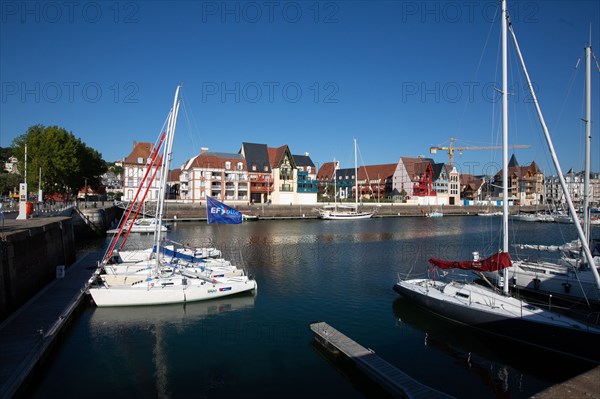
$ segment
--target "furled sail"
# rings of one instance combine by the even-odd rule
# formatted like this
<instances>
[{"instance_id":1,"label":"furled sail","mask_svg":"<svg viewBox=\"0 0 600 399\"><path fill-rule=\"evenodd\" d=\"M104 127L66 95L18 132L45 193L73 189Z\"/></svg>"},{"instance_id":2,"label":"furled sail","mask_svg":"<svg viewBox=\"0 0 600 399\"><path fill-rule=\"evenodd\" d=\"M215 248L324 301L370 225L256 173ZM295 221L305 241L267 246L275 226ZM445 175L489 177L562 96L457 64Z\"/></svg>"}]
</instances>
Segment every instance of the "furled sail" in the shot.
<instances>
[{"instance_id":1,"label":"furled sail","mask_svg":"<svg viewBox=\"0 0 600 399\"><path fill-rule=\"evenodd\" d=\"M505 252L499 252L483 260L459 261L450 261L432 258L428 260L432 266L444 269L452 269L452 268L485 272L491 272L500 270L512 266L512 264L509 253Z\"/></svg>"}]
</instances>

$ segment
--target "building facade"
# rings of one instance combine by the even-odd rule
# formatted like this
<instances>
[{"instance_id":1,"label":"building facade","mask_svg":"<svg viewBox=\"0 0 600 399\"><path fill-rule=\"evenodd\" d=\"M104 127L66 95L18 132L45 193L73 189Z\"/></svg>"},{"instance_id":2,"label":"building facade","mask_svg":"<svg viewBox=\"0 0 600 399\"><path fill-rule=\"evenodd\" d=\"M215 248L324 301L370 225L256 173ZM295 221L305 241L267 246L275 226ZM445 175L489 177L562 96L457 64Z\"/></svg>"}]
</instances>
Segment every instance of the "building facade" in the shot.
<instances>
[{"instance_id":1,"label":"building facade","mask_svg":"<svg viewBox=\"0 0 600 399\"><path fill-rule=\"evenodd\" d=\"M544 182L544 176L535 162L525 166L520 166L514 154L509 161L508 170L508 202L516 205L529 206L540 205L543 198ZM493 178L493 183L491 186L494 199L503 200L503 194L502 190L503 184L502 170L499 170Z\"/></svg>"},{"instance_id":2,"label":"building facade","mask_svg":"<svg viewBox=\"0 0 600 399\"><path fill-rule=\"evenodd\" d=\"M571 168L564 176L568 192L575 206L581 206L584 199L584 171L574 172ZM549 176L544 179L544 192L543 203L558 206L566 205L566 200L558 176ZM588 202L592 207L596 207L600 206L600 173L595 173L590 173L588 197Z\"/></svg>"},{"instance_id":3,"label":"building facade","mask_svg":"<svg viewBox=\"0 0 600 399\"><path fill-rule=\"evenodd\" d=\"M433 187L433 177L434 173L433 166L433 160L421 157L414 158L401 156L393 176L393 189L400 193L406 194L404 198L420 205L432 204L436 204L437 195Z\"/></svg>"},{"instance_id":4,"label":"building facade","mask_svg":"<svg viewBox=\"0 0 600 399\"><path fill-rule=\"evenodd\" d=\"M220 201L249 201L249 185L245 159L240 154L215 152L209 152L207 148L203 148L200 154L187 161L181 168L179 194L180 199L192 202L200 202L205 201L207 197L212 197Z\"/></svg>"},{"instance_id":5,"label":"building facade","mask_svg":"<svg viewBox=\"0 0 600 399\"><path fill-rule=\"evenodd\" d=\"M360 198L371 199L382 199L389 196L393 189L393 177L397 164L380 164L378 165L369 165L361 166L358 170L358 183Z\"/></svg>"},{"instance_id":6,"label":"building facade","mask_svg":"<svg viewBox=\"0 0 600 399\"><path fill-rule=\"evenodd\" d=\"M437 197L437 201L436 204L443 205L456 205L460 204L460 190L459 173L454 165L441 164L432 164L433 174L432 185Z\"/></svg>"},{"instance_id":7,"label":"building facade","mask_svg":"<svg viewBox=\"0 0 600 399\"><path fill-rule=\"evenodd\" d=\"M137 200L154 201L158 200L159 189L162 177L157 172L157 166L150 166L152 163L152 156L155 151L154 144L143 142L138 143L134 141L132 150L128 156L123 160L123 199L127 201L133 201L138 193L138 188L142 188L139 192Z\"/></svg>"}]
</instances>

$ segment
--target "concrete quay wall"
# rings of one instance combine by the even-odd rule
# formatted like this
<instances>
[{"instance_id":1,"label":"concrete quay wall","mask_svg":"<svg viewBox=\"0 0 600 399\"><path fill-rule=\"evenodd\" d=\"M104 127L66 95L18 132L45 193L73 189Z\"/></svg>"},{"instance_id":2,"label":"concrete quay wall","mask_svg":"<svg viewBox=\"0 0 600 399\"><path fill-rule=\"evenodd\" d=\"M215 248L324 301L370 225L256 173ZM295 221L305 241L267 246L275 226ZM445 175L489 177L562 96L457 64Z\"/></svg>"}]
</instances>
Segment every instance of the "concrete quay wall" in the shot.
<instances>
[{"instance_id":1,"label":"concrete quay wall","mask_svg":"<svg viewBox=\"0 0 600 399\"><path fill-rule=\"evenodd\" d=\"M73 222L73 226L75 233L78 238L85 238L97 235L103 236L106 232L116 224L121 216L123 210L112 205L108 206L97 205L99 206L88 205L87 207L77 207L72 214Z\"/></svg>"},{"instance_id":2,"label":"concrete quay wall","mask_svg":"<svg viewBox=\"0 0 600 399\"><path fill-rule=\"evenodd\" d=\"M225 203L244 213L260 216L258 218L271 219L302 218L318 218L318 209L331 204L301 205L277 205L255 204L251 205L231 203ZM431 207L401 204L381 203L383 204L364 204L359 207L364 210L374 211L374 217L422 216L426 213L435 210ZM170 220L206 220L206 203L184 204L186 203L167 202L166 208L166 218ZM485 206L454 206L446 205L435 208L446 216L457 215L475 215L482 212L493 211L502 211L502 207L494 207L490 209ZM514 213L535 211L535 207L530 208L524 207L511 207L509 212Z\"/></svg>"},{"instance_id":3,"label":"concrete quay wall","mask_svg":"<svg viewBox=\"0 0 600 399\"><path fill-rule=\"evenodd\" d=\"M75 261L75 242L72 219L68 217L50 217L48 218L36 218L24 220L5 220L0 237L0 320L4 319L36 294L57 276L57 266L62 265L67 267Z\"/></svg>"}]
</instances>

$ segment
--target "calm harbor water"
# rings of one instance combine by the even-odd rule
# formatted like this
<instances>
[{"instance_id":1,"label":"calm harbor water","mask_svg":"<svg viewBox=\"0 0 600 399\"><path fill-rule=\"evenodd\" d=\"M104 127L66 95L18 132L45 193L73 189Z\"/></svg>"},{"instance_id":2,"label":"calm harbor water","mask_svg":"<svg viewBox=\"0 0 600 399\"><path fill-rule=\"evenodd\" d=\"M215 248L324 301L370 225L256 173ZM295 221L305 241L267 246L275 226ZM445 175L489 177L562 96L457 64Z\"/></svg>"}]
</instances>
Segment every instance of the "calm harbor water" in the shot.
<instances>
[{"instance_id":1,"label":"calm harbor water","mask_svg":"<svg viewBox=\"0 0 600 399\"><path fill-rule=\"evenodd\" d=\"M65 338L50 358L28 396L36 398L54 397L73 398L167 397L222 398L245 397L277 398L284 397L381 397L381 392L345 362L332 360L313 344L309 324L314 321L325 321L421 382L455 397L468 398L524 398L590 369L592 365L575 362L515 345L459 327L416 308L391 291L399 273L425 273L429 257L469 259L473 250L486 255L501 247L499 217L447 217L434 219L406 217L351 221L294 220L252 222L234 226L208 225L204 223L176 223L168 237L173 240L198 246L215 246L224 250L225 256L245 265L258 281L257 295L247 295L185 305L129 308L95 308L92 303L73 321ZM559 244L576 238L574 226L523 222L511 224L512 240L519 243ZM148 235L129 238L128 245L144 247L152 241Z\"/></svg>"}]
</instances>

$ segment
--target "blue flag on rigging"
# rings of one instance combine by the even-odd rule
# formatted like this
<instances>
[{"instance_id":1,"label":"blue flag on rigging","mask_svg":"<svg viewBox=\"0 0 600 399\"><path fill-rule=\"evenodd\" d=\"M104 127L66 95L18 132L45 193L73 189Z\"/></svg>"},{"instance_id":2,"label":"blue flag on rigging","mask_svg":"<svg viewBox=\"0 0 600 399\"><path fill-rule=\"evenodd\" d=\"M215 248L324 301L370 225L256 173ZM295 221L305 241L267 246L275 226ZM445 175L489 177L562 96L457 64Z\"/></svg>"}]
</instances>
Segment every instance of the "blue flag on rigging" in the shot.
<instances>
[{"instance_id":1,"label":"blue flag on rigging","mask_svg":"<svg viewBox=\"0 0 600 399\"><path fill-rule=\"evenodd\" d=\"M242 213L239 211L226 205L211 197L207 197L207 219L209 224L213 223L230 224L238 224L242 223Z\"/></svg>"}]
</instances>

